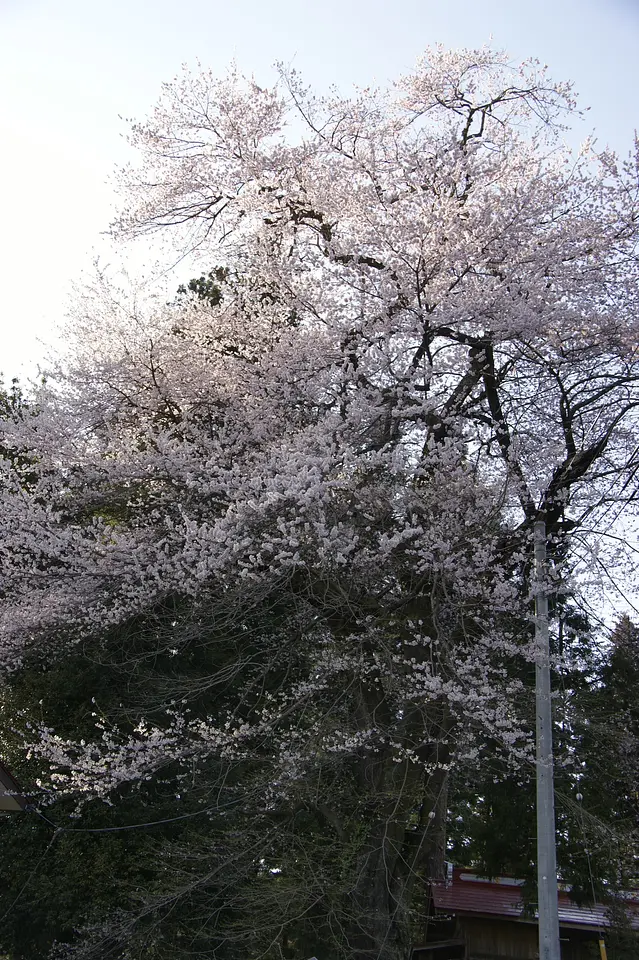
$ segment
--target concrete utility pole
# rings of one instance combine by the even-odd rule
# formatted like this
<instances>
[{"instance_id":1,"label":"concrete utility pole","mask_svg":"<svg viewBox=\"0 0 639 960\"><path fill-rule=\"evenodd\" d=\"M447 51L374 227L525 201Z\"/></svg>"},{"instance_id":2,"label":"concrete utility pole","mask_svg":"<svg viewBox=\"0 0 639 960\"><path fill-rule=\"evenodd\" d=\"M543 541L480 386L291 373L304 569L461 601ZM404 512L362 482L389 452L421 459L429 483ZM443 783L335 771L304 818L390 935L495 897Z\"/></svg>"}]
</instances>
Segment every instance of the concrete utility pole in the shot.
<instances>
[{"instance_id":1,"label":"concrete utility pole","mask_svg":"<svg viewBox=\"0 0 639 960\"><path fill-rule=\"evenodd\" d=\"M560 948L558 914L558 888L557 881L552 738L552 717L548 615L548 603L545 580L546 570L546 530L545 521L541 520L534 524L536 677L536 776L537 798L537 862L538 884L539 946L539 960L560 960Z\"/></svg>"}]
</instances>

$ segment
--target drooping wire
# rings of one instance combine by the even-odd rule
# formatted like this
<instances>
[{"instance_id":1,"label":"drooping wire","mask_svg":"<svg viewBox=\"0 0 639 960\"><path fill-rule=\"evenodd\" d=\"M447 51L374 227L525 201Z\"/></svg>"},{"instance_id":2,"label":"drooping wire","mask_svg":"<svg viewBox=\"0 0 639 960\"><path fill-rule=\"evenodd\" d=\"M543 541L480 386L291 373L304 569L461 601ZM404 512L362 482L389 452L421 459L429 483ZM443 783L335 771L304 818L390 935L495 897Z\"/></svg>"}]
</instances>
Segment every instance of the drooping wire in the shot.
<instances>
[{"instance_id":1,"label":"drooping wire","mask_svg":"<svg viewBox=\"0 0 639 960\"><path fill-rule=\"evenodd\" d=\"M575 796L579 806L581 828L588 869L591 890L595 915L597 918L597 925L598 935L600 943L604 941L604 933L601 925L599 922L599 918L597 910L598 904L595 888L589 844L587 838L582 803L583 797L580 792Z\"/></svg>"},{"instance_id":2,"label":"drooping wire","mask_svg":"<svg viewBox=\"0 0 639 960\"><path fill-rule=\"evenodd\" d=\"M118 832L145 828L162 825L194 818L245 801L246 797L242 796L242 800L234 799L225 803L218 803L213 806L206 807L199 810L173 817L152 821L109 827L96 828L76 827L61 827L53 822L34 806L27 808L27 812L33 812L57 831L64 833L105 833Z\"/></svg>"}]
</instances>

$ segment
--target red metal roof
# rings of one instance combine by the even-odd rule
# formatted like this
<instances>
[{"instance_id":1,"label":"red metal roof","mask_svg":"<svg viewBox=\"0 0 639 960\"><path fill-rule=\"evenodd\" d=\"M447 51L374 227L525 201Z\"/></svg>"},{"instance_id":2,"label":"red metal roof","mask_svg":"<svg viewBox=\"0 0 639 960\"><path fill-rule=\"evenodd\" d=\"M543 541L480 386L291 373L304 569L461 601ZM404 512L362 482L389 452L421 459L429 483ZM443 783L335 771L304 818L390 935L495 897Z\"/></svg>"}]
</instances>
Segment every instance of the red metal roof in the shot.
<instances>
[{"instance_id":1,"label":"red metal roof","mask_svg":"<svg viewBox=\"0 0 639 960\"><path fill-rule=\"evenodd\" d=\"M454 869L452 882L433 884L432 889L435 908L440 912L491 915L522 920L523 903L521 892L523 881L505 877L488 880L466 870ZM605 905L578 906L571 900L566 890L560 890L558 903L559 921L562 926L603 927L608 925ZM625 897L633 929L639 929L639 894Z\"/></svg>"}]
</instances>

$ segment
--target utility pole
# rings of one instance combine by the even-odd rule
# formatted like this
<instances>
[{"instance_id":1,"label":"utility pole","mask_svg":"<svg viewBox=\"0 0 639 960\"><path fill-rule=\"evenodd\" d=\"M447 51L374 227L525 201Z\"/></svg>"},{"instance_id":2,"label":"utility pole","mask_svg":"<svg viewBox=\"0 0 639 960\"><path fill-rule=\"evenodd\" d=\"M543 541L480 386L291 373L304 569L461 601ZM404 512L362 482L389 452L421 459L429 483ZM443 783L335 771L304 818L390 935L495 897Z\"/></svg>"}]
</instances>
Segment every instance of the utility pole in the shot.
<instances>
[{"instance_id":1,"label":"utility pole","mask_svg":"<svg viewBox=\"0 0 639 960\"><path fill-rule=\"evenodd\" d=\"M546 591L546 527L544 519L534 523L535 625L536 655L536 779L537 801L537 863L538 885L539 947L539 960L560 960L560 948L558 914L558 888L557 881L552 738L552 717L548 615L548 601Z\"/></svg>"}]
</instances>

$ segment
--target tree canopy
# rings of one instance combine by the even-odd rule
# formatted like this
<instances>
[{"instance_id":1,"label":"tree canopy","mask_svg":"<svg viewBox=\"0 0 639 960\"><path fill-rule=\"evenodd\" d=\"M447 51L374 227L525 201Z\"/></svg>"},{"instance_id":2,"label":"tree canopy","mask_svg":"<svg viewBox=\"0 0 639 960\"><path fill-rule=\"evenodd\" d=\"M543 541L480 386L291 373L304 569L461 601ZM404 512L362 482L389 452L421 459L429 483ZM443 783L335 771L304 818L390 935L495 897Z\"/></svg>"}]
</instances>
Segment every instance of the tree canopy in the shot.
<instances>
[{"instance_id":1,"label":"tree canopy","mask_svg":"<svg viewBox=\"0 0 639 960\"><path fill-rule=\"evenodd\" d=\"M569 85L553 83L534 61L517 68L493 50L449 52L437 48L389 90L359 90L352 98L314 96L290 70L268 91L232 72L224 79L186 73L165 88L155 112L131 131L142 162L121 172L122 210L113 232L122 240L160 231L179 252L196 254L204 272L174 299L122 290L103 274L78 298L63 362L34 398L33 414L6 418L0 465L2 597L0 635L7 703L39 673L50 681L59 665L92 664L78 704L49 693L27 703L8 740L27 747L53 824L77 803L78 830L109 803L124 826L172 820L158 832L131 902L108 904L76 951L123 957L202 956L392 960L406 957L424 921L429 881L443 875L450 774L475 769L487 754L511 769L531 761L531 726L525 672L534 659L530 618L531 524L544 517L551 545L553 591L584 591L587 560L601 570L601 538L636 496L638 166L586 145L576 154L561 144L561 124L576 110Z\"/></svg>"}]
</instances>

